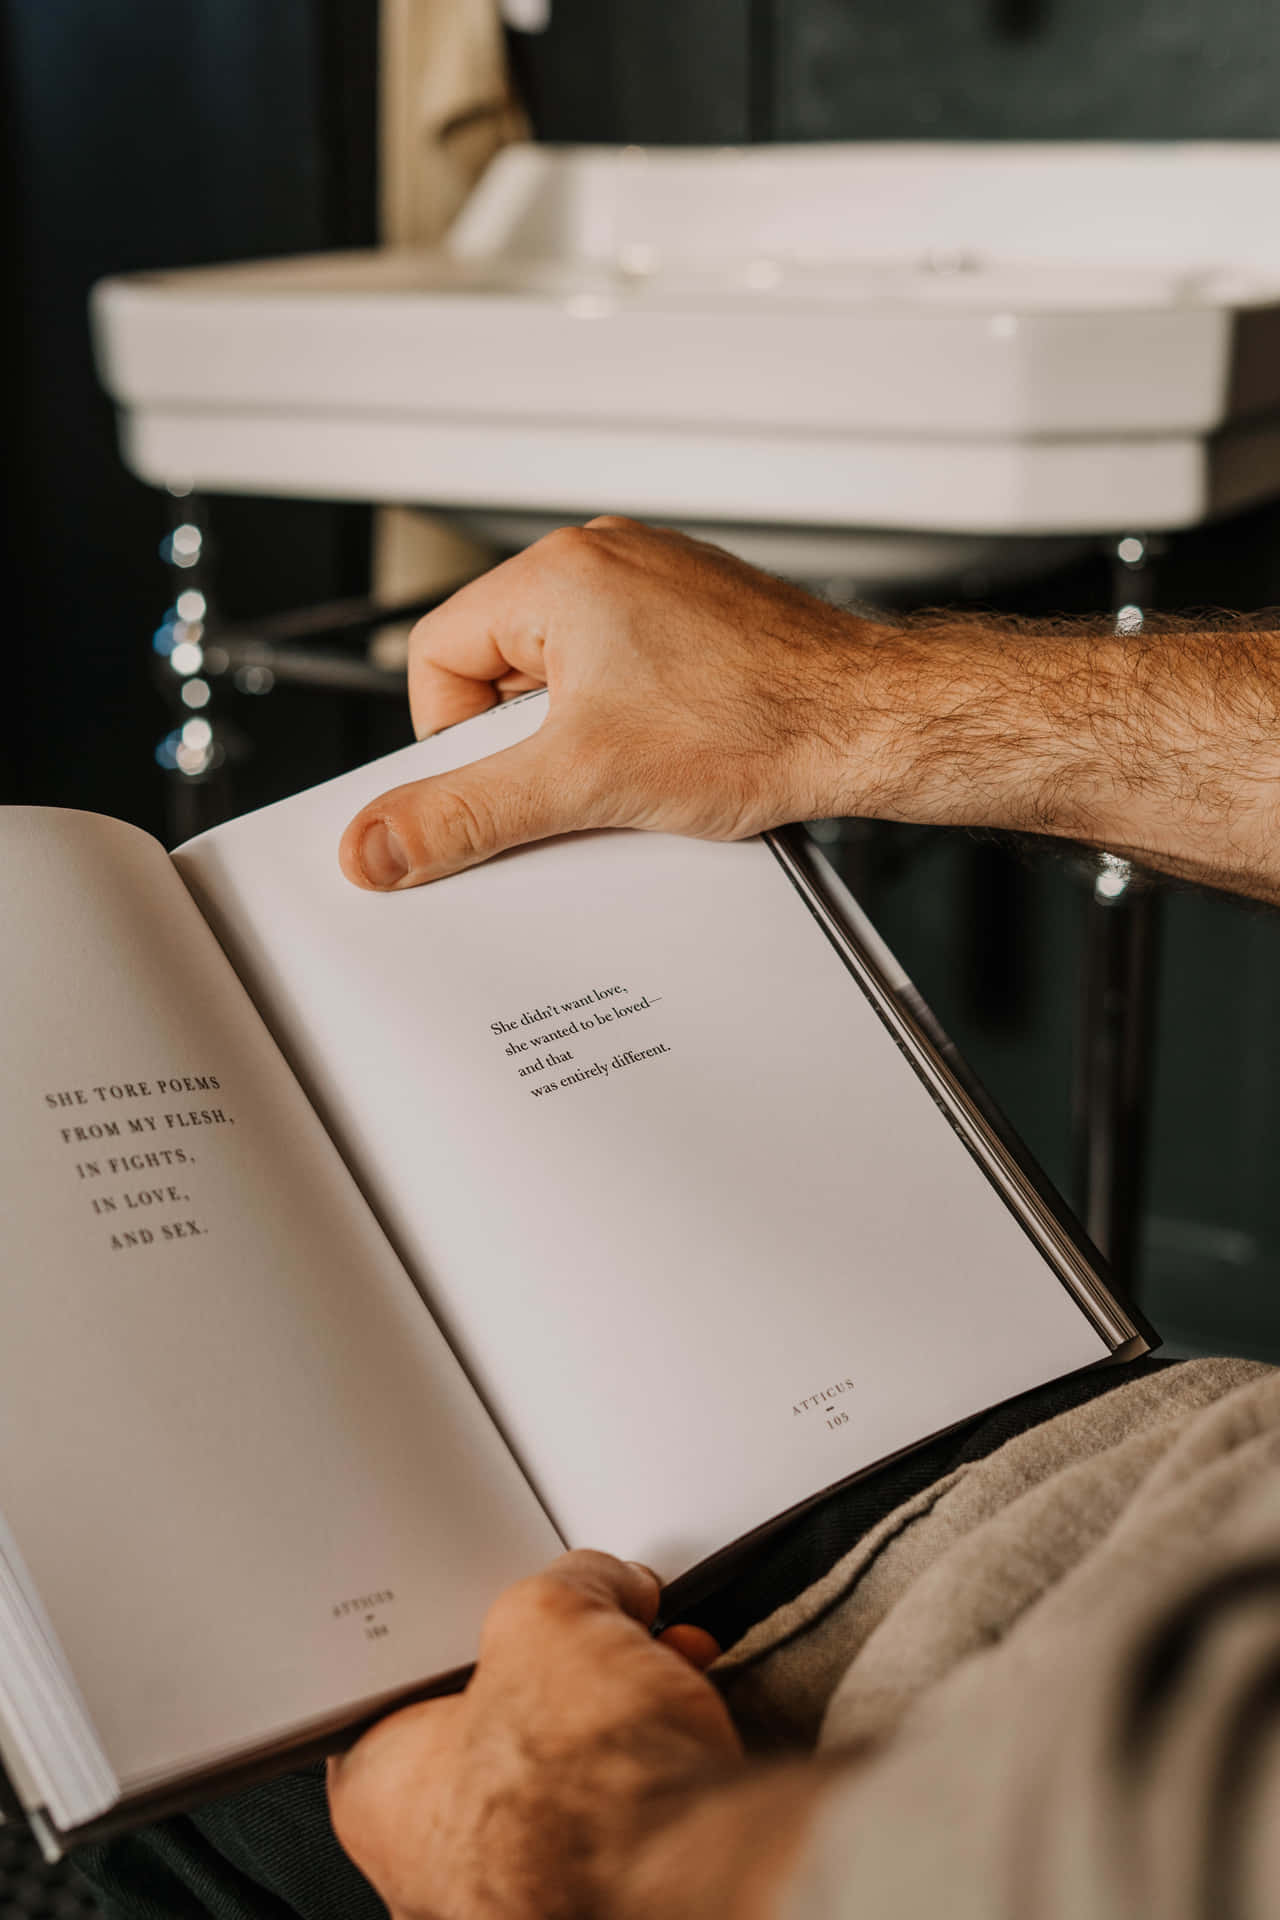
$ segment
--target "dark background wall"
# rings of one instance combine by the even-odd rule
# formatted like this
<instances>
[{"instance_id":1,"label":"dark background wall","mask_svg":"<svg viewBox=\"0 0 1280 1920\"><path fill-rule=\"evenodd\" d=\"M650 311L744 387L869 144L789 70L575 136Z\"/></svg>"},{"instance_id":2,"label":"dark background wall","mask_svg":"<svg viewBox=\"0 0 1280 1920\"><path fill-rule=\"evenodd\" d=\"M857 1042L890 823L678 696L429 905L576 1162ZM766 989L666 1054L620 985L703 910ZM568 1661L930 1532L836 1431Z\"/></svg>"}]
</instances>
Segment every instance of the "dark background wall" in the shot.
<instances>
[{"instance_id":1,"label":"dark background wall","mask_svg":"<svg viewBox=\"0 0 1280 1920\"><path fill-rule=\"evenodd\" d=\"M158 547L167 525L165 503L126 474L116 453L112 413L93 376L85 314L89 286L104 273L367 243L374 238L374 25L369 7L299 0L121 1L105 8L84 0L7 0L0 43L7 317L20 345L6 375L7 722L2 778L6 797L108 810L160 828L160 780L152 757L163 714L150 689L148 637L168 598ZM217 515L219 595L231 613L265 610L358 587L367 572L367 516L358 509L279 502L221 502ZM303 702L304 727L327 737L336 723L325 702Z\"/></svg>"},{"instance_id":2,"label":"dark background wall","mask_svg":"<svg viewBox=\"0 0 1280 1920\"><path fill-rule=\"evenodd\" d=\"M1265 0L822 0L692 0L658 7L649 0L554 0L551 31L519 49L526 89L547 135L564 139L648 142L843 139L1228 139L1280 137L1280 19ZM1280 1127L1280 926L1272 914L1247 904L1183 889L1168 897L1158 1019L1158 1075L1143 1258L1143 1296L1171 1335L1280 1357L1280 1185L1270 1171ZM1061 1185L1071 1183L1068 1101L1083 901L1081 885L1061 852L1007 853L954 835L881 835L873 911L960 1044ZM1162 569L1163 603L1258 608L1280 600L1280 515L1270 508L1179 541ZM1087 569L1045 586L1051 606L1103 605L1107 584Z\"/></svg>"},{"instance_id":3,"label":"dark background wall","mask_svg":"<svg viewBox=\"0 0 1280 1920\"><path fill-rule=\"evenodd\" d=\"M913 0L578 0L554 0L550 32L526 43L528 62L536 72L535 106L554 138L654 142L890 138L1269 138L1280 128L1280 26L1266 0Z\"/></svg>"},{"instance_id":4,"label":"dark background wall","mask_svg":"<svg viewBox=\"0 0 1280 1920\"><path fill-rule=\"evenodd\" d=\"M126 476L116 454L112 418L93 378L84 313L88 287L104 272L367 243L374 238L375 8L369 0L4 0L0 38L0 215L8 264L4 298L19 352L5 363L5 697L0 703L0 783L5 797L100 808L160 830L163 820L153 746L168 722L149 682L148 641L169 593L158 555L166 504ZM555 0L549 33L512 39L513 60L538 133L547 139L714 143L778 138L1280 138L1280 23L1262 0L693 0ZM1161 1000L1161 1073L1145 1263L1148 1294L1198 1336L1280 1353L1280 1185L1269 1172L1278 1131L1280 942L1274 918L1242 904L1183 893L1171 901ZM1069 1177L1066 1117L1080 890L1057 855L1008 859L953 836L886 837L878 852L877 914L949 1025L1059 1180ZM262 500L211 502L220 607L234 617L360 590L367 577L368 516L362 508ZM259 750L239 783L246 805L324 775L369 747L372 732L332 697L289 690L243 708ZM1166 602L1254 607L1280 599L1280 519L1268 510L1181 543L1163 577ZM1106 584L1088 573L1047 586L1053 605L1100 602Z\"/></svg>"},{"instance_id":5,"label":"dark background wall","mask_svg":"<svg viewBox=\"0 0 1280 1920\"><path fill-rule=\"evenodd\" d=\"M150 690L145 640L166 599L158 552L165 505L126 476L116 454L110 411L93 378L84 313L89 285L106 272L369 243L375 232L374 149L376 10L373 0L190 0L180 8L158 0L4 0L0 52L7 319L20 344L4 385L7 493L4 535L11 631L0 774L8 795L107 807L156 827L161 817L151 750L162 716ZM893 0L555 0L547 34L512 37L514 65L543 138L713 143L772 138L1273 136L1280 132L1280 32L1263 0L926 0L907 8ZM360 507L224 500L213 516L222 610L235 615L358 590L366 576L367 519ZM1277 597L1272 518L1262 515L1232 539L1231 568L1208 566L1215 593L1248 604ZM347 737L329 702L295 693L253 722L298 744L314 740L317 764Z\"/></svg>"}]
</instances>

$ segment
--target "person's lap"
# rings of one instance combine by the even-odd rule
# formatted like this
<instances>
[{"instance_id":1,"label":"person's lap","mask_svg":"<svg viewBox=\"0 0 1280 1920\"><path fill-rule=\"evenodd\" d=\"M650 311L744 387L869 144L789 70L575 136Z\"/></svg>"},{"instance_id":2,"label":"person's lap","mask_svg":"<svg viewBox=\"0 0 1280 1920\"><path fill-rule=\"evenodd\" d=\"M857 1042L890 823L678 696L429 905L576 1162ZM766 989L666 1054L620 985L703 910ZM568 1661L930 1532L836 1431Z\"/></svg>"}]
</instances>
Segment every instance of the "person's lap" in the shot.
<instances>
[{"instance_id":1,"label":"person's lap","mask_svg":"<svg viewBox=\"0 0 1280 1920\"><path fill-rule=\"evenodd\" d=\"M80 1850L75 1859L108 1915L124 1920L172 1920L173 1916L213 1915L213 1920L377 1920L386 1912L379 1898L337 1844L328 1819L323 1767L293 1772L114 1841ZM821 1500L771 1535L754 1558L696 1603L670 1616L702 1624L727 1648L756 1623L819 1579L885 1515L961 1465L982 1458L1019 1434L1149 1371L1176 1363L1148 1359L1123 1367L1101 1366L1034 1390L976 1418Z\"/></svg>"}]
</instances>

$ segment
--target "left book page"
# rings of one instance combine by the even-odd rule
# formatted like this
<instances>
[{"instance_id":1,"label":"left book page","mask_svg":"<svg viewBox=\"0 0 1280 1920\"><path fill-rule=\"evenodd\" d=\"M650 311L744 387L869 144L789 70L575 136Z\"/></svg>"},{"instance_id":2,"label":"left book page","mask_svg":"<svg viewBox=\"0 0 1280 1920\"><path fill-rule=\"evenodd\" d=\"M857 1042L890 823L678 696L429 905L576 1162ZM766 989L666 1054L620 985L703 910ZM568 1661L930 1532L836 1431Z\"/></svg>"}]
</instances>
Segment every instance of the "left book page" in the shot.
<instances>
[{"instance_id":1,"label":"left book page","mask_svg":"<svg viewBox=\"0 0 1280 1920\"><path fill-rule=\"evenodd\" d=\"M0 1295L0 1516L124 1795L331 1723L472 1658L480 1615L497 1590L558 1552L560 1543L160 846L134 829L90 815L19 807L0 811L0 986L6 1013L0 1044L0 1175L6 1260ZM28 1757L61 1825L89 1815L59 1797Z\"/></svg>"}]
</instances>

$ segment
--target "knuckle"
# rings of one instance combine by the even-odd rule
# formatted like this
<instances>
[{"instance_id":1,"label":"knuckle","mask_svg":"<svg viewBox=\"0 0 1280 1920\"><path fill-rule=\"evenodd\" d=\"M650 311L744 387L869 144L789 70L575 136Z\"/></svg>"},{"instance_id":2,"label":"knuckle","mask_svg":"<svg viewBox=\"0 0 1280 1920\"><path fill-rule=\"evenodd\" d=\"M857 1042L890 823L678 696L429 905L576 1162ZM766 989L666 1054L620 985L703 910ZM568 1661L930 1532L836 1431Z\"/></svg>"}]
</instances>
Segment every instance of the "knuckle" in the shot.
<instances>
[{"instance_id":1,"label":"knuckle","mask_svg":"<svg viewBox=\"0 0 1280 1920\"><path fill-rule=\"evenodd\" d=\"M536 553L539 560L559 572L582 573L594 567L600 556L600 545L589 528L581 525L568 525L556 529L543 537L532 551Z\"/></svg>"},{"instance_id":2,"label":"knuckle","mask_svg":"<svg viewBox=\"0 0 1280 1920\"><path fill-rule=\"evenodd\" d=\"M539 553L560 556L567 556L588 550L591 544L587 527L571 523L555 528L536 543L536 549Z\"/></svg>"},{"instance_id":3,"label":"knuckle","mask_svg":"<svg viewBox=\"0 0 1280 1920\"><path fill-rule=\"evenodd\" d=\"M644 524L628 516L613 514L602 514L594 517L585 524L584 531L625 531L632 532L641 530Z\"/></svg>"},{"instance_id":4,"label":"knuckle","mask_svg":"<svg viewBox=\"0 0 1280 1920\"><path fill-rule=\"evenodd\" d=\"M430 660L431 649L439 627L434 610L419 617L409 629L407 646L409 663Z\"/></svg>"},{"instance_id":5,"label":"knuckle","mask_svg":"<svg viewBox=\"0 0 1280 1920\"><path fill-rule=\"evenodd\" d=\"M525 1635L542 1627L558 1625L575 1610L575 1596L565 1582L553 1573L543 1572L526 1578L509 1588L493 1603L485 1624L485 1639L504 1638L510 1635Z\"/></svg>"},{"instance_id":6,"label":"knuckle","mask_svg":"<svg viewBox=\"0 0 1280 1920\"><path fill-rule=\"evenodd\" d=\"M429 816L423 822L428 850L434 841L442 841L451 851L476 860L494 848L494 823L487 807L476 797L456 788L444 787L431 792L429 804Z\"/></svg>"}]
</instances>

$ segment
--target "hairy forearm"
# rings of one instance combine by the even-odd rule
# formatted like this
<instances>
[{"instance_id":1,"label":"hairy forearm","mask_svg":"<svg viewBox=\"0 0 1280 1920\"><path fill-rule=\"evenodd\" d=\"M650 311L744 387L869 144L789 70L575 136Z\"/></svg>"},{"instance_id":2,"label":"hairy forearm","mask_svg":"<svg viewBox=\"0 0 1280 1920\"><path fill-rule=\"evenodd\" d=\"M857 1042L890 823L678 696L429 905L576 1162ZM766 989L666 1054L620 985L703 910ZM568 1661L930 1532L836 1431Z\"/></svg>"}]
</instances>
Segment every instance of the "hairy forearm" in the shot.
<instances>
[{"instance_id":1,"label":"hairy forearm","mask_svg":"<svg viewBox=\"0 0 1280 1920\"><path fill-rule=\"evenodd\" d=\"M1070 626L1041 632L1016 621L962 620L942 615L898 629L869 630L852 656L845 711L828 736L838 800L845 810L933 824L957 824L1049 834L1109 847L1150 865L1274 901L1280 892L1280 636L1226 623L1217 630L1170 622L1127 637Z\"/></svg>"},{"instance_id":2,"label":"hairy forearm","mask_svg":"<svg viewBox=\"0 0 1280 1920\"><path fill-rule=\"evenodd\" d=\"M1068 621L1039 627L1008 618L929 614L891 625L836 608L683 535L610 519L554 533L463 590L414 629L410 678L418 730L432 731L489 708L503 693L546 685L550 717L536 738L450 775L411 783L373 800L349 826L341 855L349 879L372 888L416 886L528 841L589 828L637 828L732 840L790 821L845 814L1056 835L1093 844L1193 878L1280 902L1280 638L1227 614L1196 623L1156 618L1132 636Z\"/></svg>"}]
</instances>

